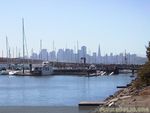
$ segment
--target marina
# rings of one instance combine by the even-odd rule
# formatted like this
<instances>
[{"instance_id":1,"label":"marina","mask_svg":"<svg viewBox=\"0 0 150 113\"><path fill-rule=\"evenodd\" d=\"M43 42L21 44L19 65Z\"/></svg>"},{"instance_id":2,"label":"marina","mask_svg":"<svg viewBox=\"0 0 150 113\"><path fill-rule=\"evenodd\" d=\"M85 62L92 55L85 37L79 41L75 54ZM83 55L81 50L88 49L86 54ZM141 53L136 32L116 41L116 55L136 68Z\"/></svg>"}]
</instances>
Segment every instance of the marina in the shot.
<instances>
[{"instance_id":1,"label":"marina","mask_svg":"<svg viewBox=\"0 0 150 113\"><path fill-rule=\"evenodd\" d=\"M127 113L131 112L142 113L150 113L150 31L149 33L150 26L149 22L150 18L150 0L97 0L95 1L89 0L20 0L1 0L0 3L0 72L0 113L83 113L102 113L111 112Z\"/></svg>"},{"instance_id":2,"label":"marina","mask_svg":"<svg viewBox=\"0 0 150 113\"><path fill-rule=\"evenodd\" d=\"M31 76L50 75L83 75L91 77L94 76L99 76L108 75L108 76L121 74L122 73L126 74L129 73L129 74L131 73L134 75L135 72L136 74L138 69L139 70L142 65L134 65L116 64L108 64L110 65L102 64L91 64L85 63L87 64L81 63L74 63L56 62L46 61L38 60L34 61L34 63L29 59L24 59L26 60L21 59L17 59L18 62L10 63L5 62L11 59L1 59L0 71L1 74L4 75L18 75ZM135 77L134 76L130 76L133 77Z\"/></svg>"}]
</instances>

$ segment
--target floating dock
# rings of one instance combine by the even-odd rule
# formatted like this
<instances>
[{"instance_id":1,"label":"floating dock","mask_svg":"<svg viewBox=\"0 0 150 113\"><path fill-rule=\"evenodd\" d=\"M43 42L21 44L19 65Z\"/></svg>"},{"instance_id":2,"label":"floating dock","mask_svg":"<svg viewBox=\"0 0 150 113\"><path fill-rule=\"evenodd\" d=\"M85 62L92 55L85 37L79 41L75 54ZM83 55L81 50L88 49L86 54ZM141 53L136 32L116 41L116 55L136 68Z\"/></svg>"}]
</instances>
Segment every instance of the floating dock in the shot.
<instances>
[{"instance_id":1,"label":"floating dock","mask_svg":"<svg viewBox=\"0 0 150 113\"><path fill-rule=\"evenodd\" d=\"M127 86L117 86L117 88L127 88Z\"/></svg>"},{"instance_id":2,"label":"floating dock","mask_svg":"<svg viewBox=\"0 0 150 113\"><path fill-rule=\"evenodd\" d=\"M102 102L96 101L98 102L94 101L84 101L82 102L81 102L77 105L82 106L96 106L103 105L107 102Z\"/></svg>"}]
</instances>

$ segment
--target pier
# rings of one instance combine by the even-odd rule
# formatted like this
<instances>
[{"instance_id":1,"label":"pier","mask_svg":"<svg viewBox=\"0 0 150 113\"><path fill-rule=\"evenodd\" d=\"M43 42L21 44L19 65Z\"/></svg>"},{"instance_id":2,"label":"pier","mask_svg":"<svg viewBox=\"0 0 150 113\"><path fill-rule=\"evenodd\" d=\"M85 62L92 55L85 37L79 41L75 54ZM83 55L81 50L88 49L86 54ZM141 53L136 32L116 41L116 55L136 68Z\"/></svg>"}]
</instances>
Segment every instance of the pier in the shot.
<instances>
[{"instance_id":1,"label":"pier","mask_svg":"<svg viewBox=\"0 0 150 113\"><path fill-rule=\"evenodd\" d=\"M102 73L108 75L123 73L129 73L129 72L133 74L138 70L139 70L142 65L124 64L97 64L81 63L77 63L61 62L55 62L49 61L49 64L56 68L55 70L54 68L54 75L62 75L60 74L69 75L84 75L97 74L97 71L102 71L106 73ZM3 69L3 65L7 66L7 68L11 69L13 64L14 65L23 64L28 65L28 69L30 68L31 71L31 68L35 66L41 65L43 61L41 60L26 59L18 58L0 58L1 69L2 67ZM30 66L32 65L32 67Z\"/></svg>"}]
</instances>

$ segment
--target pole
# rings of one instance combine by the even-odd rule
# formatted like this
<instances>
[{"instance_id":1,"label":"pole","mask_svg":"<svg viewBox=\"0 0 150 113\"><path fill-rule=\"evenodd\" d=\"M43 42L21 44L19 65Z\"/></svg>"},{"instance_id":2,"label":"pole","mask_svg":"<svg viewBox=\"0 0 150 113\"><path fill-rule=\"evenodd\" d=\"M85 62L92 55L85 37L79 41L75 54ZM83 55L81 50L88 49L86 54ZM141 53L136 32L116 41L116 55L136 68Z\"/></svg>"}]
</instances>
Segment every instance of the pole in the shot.
<instances>
[{"instance_id":1,"label":"pole","mask_svg":"<svg viewBox=\"0 0 150 113\"><path fill-rule=\"evenodd\" d=\"M24 18L22 18L22 28L23 38L23 42L22 40L23 44L23 75L24 73L24 56L25 52L24 43L25 34L24 27Z\"/></svg>"}]
</instances>

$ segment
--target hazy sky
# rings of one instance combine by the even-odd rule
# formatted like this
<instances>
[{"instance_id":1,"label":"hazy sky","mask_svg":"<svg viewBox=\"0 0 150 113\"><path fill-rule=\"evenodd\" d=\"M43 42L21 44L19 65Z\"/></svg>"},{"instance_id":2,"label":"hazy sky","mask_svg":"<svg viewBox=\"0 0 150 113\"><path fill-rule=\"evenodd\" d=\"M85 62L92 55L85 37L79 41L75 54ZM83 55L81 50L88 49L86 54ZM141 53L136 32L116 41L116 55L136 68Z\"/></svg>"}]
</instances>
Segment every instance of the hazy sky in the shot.
<instances>
[{"instance_id":1,"label":"hazy sky","mask_svg":"<svg viewBox=\"0 0 150 113\"><path fill-rule=\"evenodd\" d=\"M52 44L54 39L56 49L69 47L73 49L76 44L78 39L79 47L83 45L87 46L89 50L93 51L97 51L98 45L99 44L101 45L101 49L102 55L112 52L115 54L122 52L126 49L128 53L129 52L144 56L145 54L145 47L150 39L150 0L0 0L0 56L3 50L5 55L6 49L5 38L7 34L11 51L16 48L16 46L22 50L22 24L21 20L23 16L25 20L25 29L28 49L30 53L33 47L35 52L39 52L40 44L40 39L44 40L43 41L43 48L47 48L49 51L52 50Z\"/></svg>"}]
</instances>

